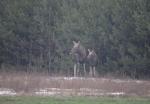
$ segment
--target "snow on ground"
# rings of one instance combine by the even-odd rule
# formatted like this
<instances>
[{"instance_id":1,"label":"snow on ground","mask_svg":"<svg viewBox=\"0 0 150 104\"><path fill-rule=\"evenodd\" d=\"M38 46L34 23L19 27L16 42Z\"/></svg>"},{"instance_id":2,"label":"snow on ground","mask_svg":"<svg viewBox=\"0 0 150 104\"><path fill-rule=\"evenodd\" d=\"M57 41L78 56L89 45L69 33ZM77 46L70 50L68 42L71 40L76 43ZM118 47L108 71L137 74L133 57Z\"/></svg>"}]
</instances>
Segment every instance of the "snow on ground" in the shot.
<instances>
[{"instance_id":1,"label":"snow on ground","mask_svg":"<svg viewBox=\"0 0 150 104\"><path fill-rule=\"evenodd\" d=\"M124 80L122 79L117 79L103 78L99 78L85 77L50 77L50 79L55 80L90 80L95 81L99 80L104 81L110 81L118 83L130 83L128 82L142 83L146 81L137 80L125 79Z\"/></svg>"},{"instance_id":2,"label":"snow on ground","mask_svg":"<svg viewBox=\"0 0 150 104\"><path fill-rule=\"evenodd\" d=\"M51 88L44 88L46 89L41 89L37 90L36 88L36 91L32 92L32 95L45 96L59 96L57 95L64 96L121 96L126 94L123 92L103 92L102 90L96 89L83 88L79 89L67 89ZM2 88L0 88L0 96L13 96L20 95L20 94L16 92L12 89Z\"/></svg>"},{"instance_id":3,"label":"snow on ground","mask_svg":"<svg viewBox=\"0 0 150 104\"><path fill-rule=\"evenodd\" d=\"M126 94L123 92L105 92L99 89L91 89L87 88L73 89L66 89L52 88L47 88L45 89L41 89L34 92L36 96L37 95L41 95L46 96L52 95L51 96L55 95L70 96L74 95L79 96L121 96Z\"/></svg>"},{"instance_id":4,"label":"snow on ground","mask_svg":"<svg viewBox=\"0 0 150 104\"><path fill-rule=\"evenodd\" d=\"M12 89L0 88L0 95L7 96L7 95L12 96L16 95L17 93Z\"/></svg>"}]
</instances>

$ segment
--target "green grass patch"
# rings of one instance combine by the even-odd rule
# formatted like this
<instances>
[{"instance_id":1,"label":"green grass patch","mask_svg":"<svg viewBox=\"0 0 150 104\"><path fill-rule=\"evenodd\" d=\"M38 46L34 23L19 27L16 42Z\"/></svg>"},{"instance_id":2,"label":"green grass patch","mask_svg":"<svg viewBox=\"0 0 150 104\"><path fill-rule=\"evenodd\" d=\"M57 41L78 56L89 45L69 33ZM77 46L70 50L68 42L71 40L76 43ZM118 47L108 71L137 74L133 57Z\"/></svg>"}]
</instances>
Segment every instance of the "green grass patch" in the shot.
<instances>
[{"instance_id":1,"label":"green grass patch","mask_svg":"<svg viewBox=\"0 0 150 104\"><path fill-rule=\"evenodd\" d=\"M19 96L15 97L7 96L1 96L0 99L0 104L150 104L150 100L147 98L130 98L114 97L50 97L28 96Z\"/></svg>"}]
</instances>

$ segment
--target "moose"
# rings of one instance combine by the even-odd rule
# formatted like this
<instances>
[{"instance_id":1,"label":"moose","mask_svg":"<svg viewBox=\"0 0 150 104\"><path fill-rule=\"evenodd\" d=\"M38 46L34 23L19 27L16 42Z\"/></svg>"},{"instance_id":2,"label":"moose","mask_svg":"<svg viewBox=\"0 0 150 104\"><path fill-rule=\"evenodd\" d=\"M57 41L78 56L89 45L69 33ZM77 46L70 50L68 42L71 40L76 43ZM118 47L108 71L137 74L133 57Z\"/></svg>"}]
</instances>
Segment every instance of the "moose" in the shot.
<instances>
[{"instance_id":1,"label":"moose","mask_svg":"<svg viewBox=\"0 0 150 104\"><path fill-rule=\"evenodd\" d=\"M80 41L76 42L77 41L73 41L74 46L73 47L71 50L70 54L72 55L74 63L74 76L75 78L80 71L80 64L84 65L83 66L84 72L85 75L86 73L85 65L86 61L86 56L87 56L85 47L81 45Z\"/></svg>"},{"instance_id":2,"label":"moose","mask_svg":"<svg viewBox=\"0 0 150 104\"><path fill-rule=\"evenodd\" d=\"M91 76L95 76L96 72L95 65L96 67L97 60L97 56L94 50L92 50L88 49L88 55L85 48L80 42L81 41L73 41L73 48L72 48L70 53L72 56L72 57L74 64L74 77L76 77L80 71L80 64L81 64L83 65L84 75L86 75L86 71L85 64L88 63L90 68L90 74Z\"/></svg>"},{"instance_id":3,"label":"moose","mask_svg":"<svg viewBox=\"0 0 150 104\"><path fill-rule=\"evenodd\" d=\"M89 71L90 76L96 76L96 71L95 67L97 64L98 58L97 60L97 55L93 49L92 50L88 49L88 54L87 59L90 69L90 73Z\"/></svg>"}]
</instances>

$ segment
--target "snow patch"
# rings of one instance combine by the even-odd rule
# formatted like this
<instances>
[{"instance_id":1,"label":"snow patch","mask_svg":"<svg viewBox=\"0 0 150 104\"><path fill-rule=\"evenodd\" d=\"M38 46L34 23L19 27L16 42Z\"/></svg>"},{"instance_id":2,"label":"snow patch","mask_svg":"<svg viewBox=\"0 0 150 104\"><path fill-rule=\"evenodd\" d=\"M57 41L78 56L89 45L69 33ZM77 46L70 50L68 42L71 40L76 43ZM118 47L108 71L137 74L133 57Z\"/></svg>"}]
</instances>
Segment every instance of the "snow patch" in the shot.
<instances>
[{"instance_id":1,"label":"snow patch","mask_svg":"<svg viewBox=\"0 0 150 104\"><path fill-rule=\"evenodd\" d=\"M1 88L0 89L0 94L1 96L5 95L8 96L6 95L13 96L17 94L13 89Z\"/></svg>"},{"instance_id":2,"label":"snow patch","mask_svg":"<svg viewBox=\"0 0 150 104\"><path fill-rule=\"evenodd\" d=\"M121 96L126 94L123 92L106 92L100 89L91 89L87 88L73 89L66 89L52 88L46 88L44 89L40 89L36 91L35 92L36 95L51 96L59 95L66 96L74 95L77 96L75 95L80 96Z\"/></svg>"}]
</instances>

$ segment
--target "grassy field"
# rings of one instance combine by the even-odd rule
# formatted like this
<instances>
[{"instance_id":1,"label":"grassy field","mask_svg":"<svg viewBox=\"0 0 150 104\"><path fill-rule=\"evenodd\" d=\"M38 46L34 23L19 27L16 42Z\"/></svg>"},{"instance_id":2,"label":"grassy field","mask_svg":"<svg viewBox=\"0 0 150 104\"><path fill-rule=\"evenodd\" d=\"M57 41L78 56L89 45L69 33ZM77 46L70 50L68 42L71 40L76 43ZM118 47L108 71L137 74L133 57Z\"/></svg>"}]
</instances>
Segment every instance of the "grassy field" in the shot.
<instances>
[{"instance_id":1,"label":"grassy field","mask_svg":"<svg viewBox=\"0 0 150 104\"><path fill-rule=\"evenodd\" d=\"M114 97L50 97L28 96L24 96L12 97L4 96L2 97L1 95L0 100L0 104L150 104L150 99L142 98L130 98Z\"/></svg>"}]
</instances>

